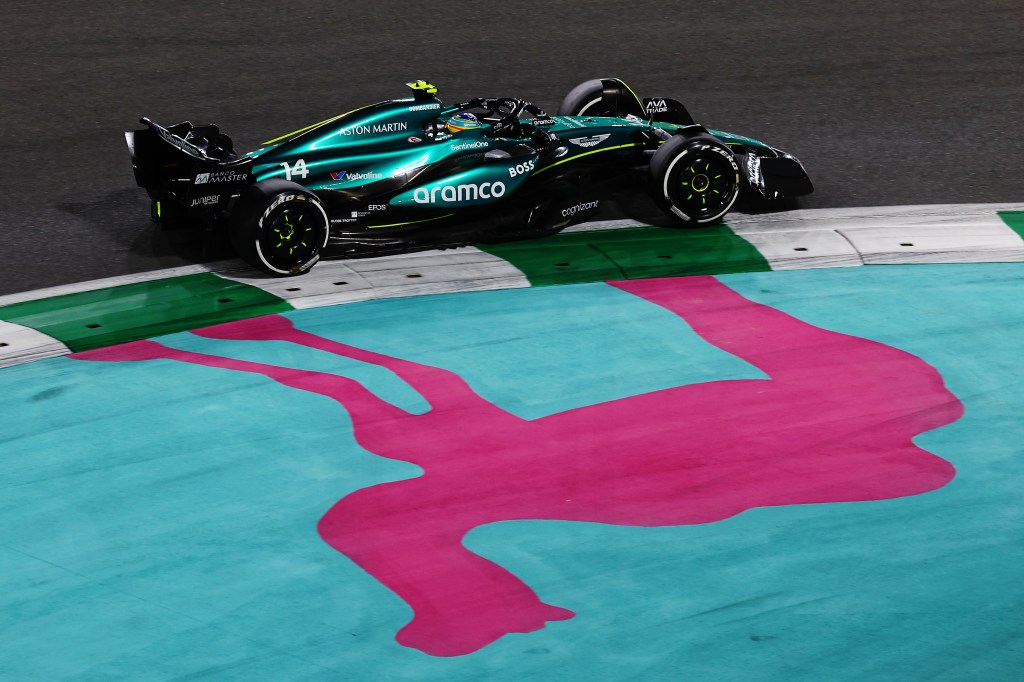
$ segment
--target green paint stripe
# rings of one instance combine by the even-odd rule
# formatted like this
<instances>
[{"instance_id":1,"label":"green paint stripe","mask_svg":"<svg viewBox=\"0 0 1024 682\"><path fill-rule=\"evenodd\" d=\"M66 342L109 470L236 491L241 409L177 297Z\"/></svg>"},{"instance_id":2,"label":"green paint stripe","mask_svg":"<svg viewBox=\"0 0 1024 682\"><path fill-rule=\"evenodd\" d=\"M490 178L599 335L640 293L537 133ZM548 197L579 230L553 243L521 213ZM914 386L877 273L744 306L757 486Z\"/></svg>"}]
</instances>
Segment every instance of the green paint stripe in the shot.
<instances>
[{"instance_id":1,"label":"green paint stripe","mask_svg":"<svg viewBox=\"0 0 1024 682\"><path fill-rule=\"evenodd\" d=\"M1024 211L999 211L998 214L1001 219L1015 232L1024 239Z\"/></svg>"},{"instance_id":2,"label":"green paint stripe","mask_svg":"<svg viewBox=\"0 0 1024 682\"><path fill-rule=\"evenodd\" d=\"M0 307L0 319L34 329L59 340L74 352L170 333L194 329L219 323L294 309L287 302L258 288L221 278L211 273L201 273L154 281L142 282L9 305Z\"/></svg>"},{"instance_id":3,"label":"green paint stripe","mask_svg":"<svg viewBox=\"0 0 1024 682\"><path fill-rule=\"evenodd\" d=\"M698 229L645 227L602 231L557 234L549 238L528 242L514 242L492 245L478 245L481 249L506 260L523 272L534 286L626 279L704 274L721 274L771 270L768 263L755 247L724 225Z\"/></svg>"}]
</instances>

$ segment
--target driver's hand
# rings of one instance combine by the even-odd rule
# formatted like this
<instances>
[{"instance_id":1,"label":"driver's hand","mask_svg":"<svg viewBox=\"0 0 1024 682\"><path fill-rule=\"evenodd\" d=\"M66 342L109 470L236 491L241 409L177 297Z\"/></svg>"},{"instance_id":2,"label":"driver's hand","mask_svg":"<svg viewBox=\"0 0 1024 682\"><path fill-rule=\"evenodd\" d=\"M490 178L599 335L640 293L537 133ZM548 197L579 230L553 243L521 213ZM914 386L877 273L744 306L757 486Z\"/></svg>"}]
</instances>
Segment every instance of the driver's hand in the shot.
<instances>
[{"instance_id":1,"label":"driver's hand","mask_svg":"<svg viewBox=\"0 0 1024 682\"><path fill-rule=\"evenodd\" d=\"M540 148L545 148L560 146L560 141L557 135L548 132L542 129L536 129L531 135L531 140Z\"/></svg>"}]
</instances>

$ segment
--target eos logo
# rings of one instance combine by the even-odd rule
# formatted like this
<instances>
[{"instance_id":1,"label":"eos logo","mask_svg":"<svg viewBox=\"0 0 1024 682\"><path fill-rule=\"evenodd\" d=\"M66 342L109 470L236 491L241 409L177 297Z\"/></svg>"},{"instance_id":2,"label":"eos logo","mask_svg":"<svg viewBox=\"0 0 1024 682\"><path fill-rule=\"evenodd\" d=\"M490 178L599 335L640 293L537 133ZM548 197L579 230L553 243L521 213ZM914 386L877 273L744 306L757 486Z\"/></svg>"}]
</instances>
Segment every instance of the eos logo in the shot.
<instances>
[{"instance_id":1,"label":"eos logo","mask_svg":"<svg viewBox=\"0 0 1024 682\"><path fill-rule=\"evenodd\" d=\"M573 217L576 213L597 208L599 201L594 201L581 203L575 206L564 209L562 212L562 217Z\"/></svg>"},{"instance_id":2,"label":"eos logo","mask_svg":"<svg viewBox=\"0 0 1024 682\"><path fill-rule=\"evenodd\" d=\"M570 142L578 146L586 148L593 147L597 145L601 142L610 137L610 134L605 134L601 135L596 135L587 137L571 138Z\"/></svg>"},{"instance_id":3,"label":"eos logo","mask_svg":"<svg viewBox=\"0 0 1024 682\"><path fill-rule=\"evenodd\" d=\"M499 181L494 183L486 182L479 185L472 184L436 186L429 189L425 188L417 188L413 194L413 199L416 203L427 204L442 202L447 203L471 201L482 199L498 198L504 195L506 189L504 183Z\"/></svg>"}]
</instances>

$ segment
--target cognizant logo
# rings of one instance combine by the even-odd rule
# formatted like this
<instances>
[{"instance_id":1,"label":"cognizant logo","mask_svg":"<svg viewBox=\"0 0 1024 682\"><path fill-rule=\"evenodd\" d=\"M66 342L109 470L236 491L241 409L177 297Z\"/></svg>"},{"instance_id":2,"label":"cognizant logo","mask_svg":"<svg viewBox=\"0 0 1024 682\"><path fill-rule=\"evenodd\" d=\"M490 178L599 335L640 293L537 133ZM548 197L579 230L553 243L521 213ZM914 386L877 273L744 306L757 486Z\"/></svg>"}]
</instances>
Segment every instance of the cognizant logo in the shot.
<instances>
[{"instance_id":1,"label":"cognizant logo","mask_svg":"<svg viewBox=\"0 0 1024 682\"><path fill-rule=\"evenodd\" d=\"M423 187L415 189L413 196L414 201L421 204L461 202L483 199L499 198L504 195L506 188L503 182L485 182L478 185L472 184L435 186L429 189Z\"/></svg>"},{"instance_id":2,"label":"cognizant logo","mask_svg":"<svg viewBox=\"0 0 1024 682\"><path fill-rule=\"evenodd\" d=\"M595 209L598 205L600 201L594 200L596 201L584 202L565 209L561 212L563 217L573 217L577 212Z\"/></svg>"}]
</instances>

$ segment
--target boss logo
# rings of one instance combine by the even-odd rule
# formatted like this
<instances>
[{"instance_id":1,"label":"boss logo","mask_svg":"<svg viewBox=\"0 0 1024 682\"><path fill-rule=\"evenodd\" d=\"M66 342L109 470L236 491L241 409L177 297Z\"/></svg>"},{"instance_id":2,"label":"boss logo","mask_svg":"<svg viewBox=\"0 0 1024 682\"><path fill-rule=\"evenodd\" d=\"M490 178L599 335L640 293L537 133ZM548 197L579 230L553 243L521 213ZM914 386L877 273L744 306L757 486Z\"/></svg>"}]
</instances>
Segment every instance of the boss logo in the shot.
<instances>
[{"instance_id":1,"label":"boss logo","mask_svg":"<svg viewBox=\"0 0 1024 682\"><path fill-rule=\"evenodd\" d=\"M536 163L536 159L531 159L508 169L509 174L512 178L531 172L535 167Z\"/></svg>"}]
</instances>

